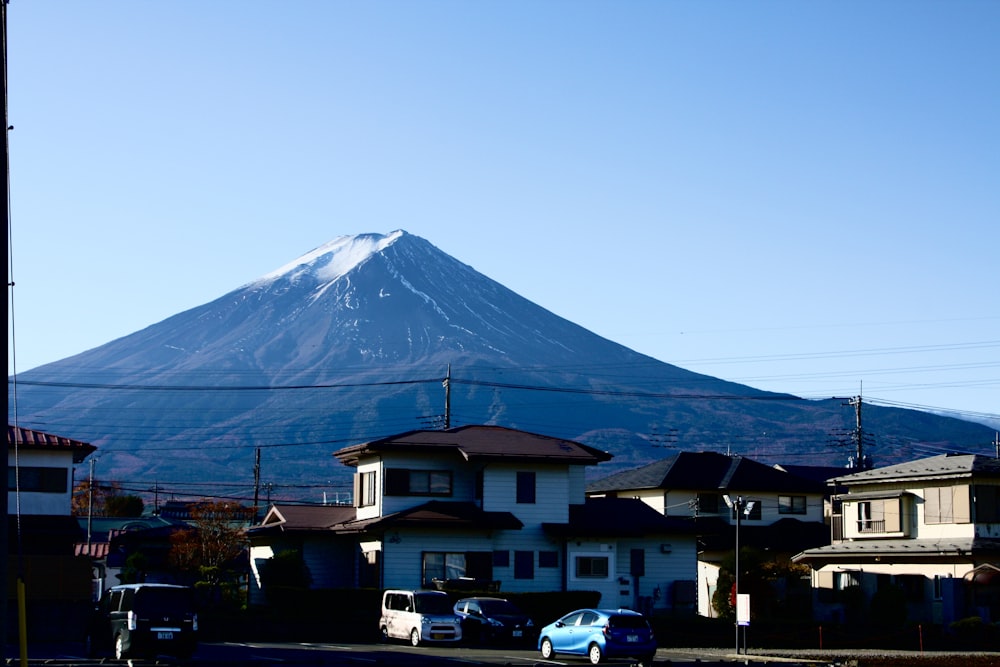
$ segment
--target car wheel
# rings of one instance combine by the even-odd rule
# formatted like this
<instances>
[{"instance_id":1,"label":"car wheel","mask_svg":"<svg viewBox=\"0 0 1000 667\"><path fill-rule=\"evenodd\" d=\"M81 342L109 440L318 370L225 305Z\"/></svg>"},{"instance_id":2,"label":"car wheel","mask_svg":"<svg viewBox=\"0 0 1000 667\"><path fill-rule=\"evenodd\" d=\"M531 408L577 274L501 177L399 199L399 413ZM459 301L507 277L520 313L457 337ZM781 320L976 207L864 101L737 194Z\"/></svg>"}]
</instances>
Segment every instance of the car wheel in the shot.
<instances>
[{"instance_id":1,"label":"car wheel","mask_svg":"<svg viewBox=\"0 0 1000 667\"><path fill-rule=\"evenodd\" d=\"M600 663L603 657L601 649L595 642L589 646L588 651L588 657L592 665L596 665Z\"/></svg>"},{"instance_id":2,"label":"car wheel","mask_svg":"<svg viewBox=\"0 0 1000 667\"><path fill-rule=\"evenodd\" d=\"M555 654L553 646L549 638L545 637L542 641L540 647L540 651L543 659L551 659Z\"/></svg>"},{"instance_id":3,"label":"car wheel","mask_svg":"<svg viewBox=\"0 0 1000 667\"><path fill-rule=\"evenodd\" d=\"M415 627L411 632L410 637L410 641L411 645L415 647L419 646L420 642L420 637L419 632Z\"/></svg>"},{"instance_id":4,"label":"car wheel","mask_svg":"<svg viewBox=\"0 0 1000 667\"><path fill-rule=\"evenodd\" d=\"M124 638L120 632L117 636L116 634L114 652L116 660L125 660L128 656L127 652L124 647Z\"/></svg>"},{"instance_id":5,"label":"car wheel","mask_svg":"<svg viewBox=\"0 0 1000 667\"><path fill-rule=\"evenodd\" d=\"M654 663L655 658L655 654L645 656L641 657L638 663L637 662L638 667L652 667Z\"/></svg>"}]
</instances>

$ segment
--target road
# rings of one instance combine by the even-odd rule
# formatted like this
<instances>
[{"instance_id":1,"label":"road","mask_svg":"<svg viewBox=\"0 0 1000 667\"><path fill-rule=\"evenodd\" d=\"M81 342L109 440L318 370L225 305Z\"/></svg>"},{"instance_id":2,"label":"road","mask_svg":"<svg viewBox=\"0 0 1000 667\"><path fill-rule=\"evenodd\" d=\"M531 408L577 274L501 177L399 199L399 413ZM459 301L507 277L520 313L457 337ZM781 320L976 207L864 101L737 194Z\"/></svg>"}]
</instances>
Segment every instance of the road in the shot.
<instances>
[{"instance_id":1,"label":"road","mask_svg":"<svg viewBox=\"0 0 1000 667\"><path fill-rule=\"evenodd\" d=\"M210 665L218 667L376 667L382 665L397 667L500 665L512 667L536 667L570 665L590 665L586 658L556 656L553 660L543 660L537 650L524 648L490 647L486 648L425 646L413 647L404 643L373 644L369 643L299 643L203 642L190 661L178 661L163 657L153 660L131 660L133 667L160 665L166 667L201 667ZM109 658L91 660L85 659L82 645L66 644L40 647L29 646L28 663L31 667L44 665L66 667L102 664L121 664ZM717 651L694 649L659 649L656 662L665 664L698 663L700 667L731 665L733 656L727 657ZM611 659L604 663L610 667L626 667L631 661ZM17 649L6 654L8 665L19 665ZM803 665L813 663L797 662Z\"/></svg>"}]
</instances>

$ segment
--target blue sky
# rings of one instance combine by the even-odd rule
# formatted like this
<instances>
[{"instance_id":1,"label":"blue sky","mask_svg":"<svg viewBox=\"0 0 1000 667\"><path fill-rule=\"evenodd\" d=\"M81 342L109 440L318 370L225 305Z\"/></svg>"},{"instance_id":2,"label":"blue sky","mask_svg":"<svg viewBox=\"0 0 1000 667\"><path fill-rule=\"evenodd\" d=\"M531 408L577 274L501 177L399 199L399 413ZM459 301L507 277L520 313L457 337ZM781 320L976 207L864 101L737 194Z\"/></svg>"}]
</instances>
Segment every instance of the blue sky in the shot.
<instances>
[{"instance_id":1,"label":"blue sky","mask_svg":"<svg viewBox=\"0 0 1000 667\"><path fill-rule=\"evenodd\" d=\"M716 377L811 398L854 395L1000 421L1000 304L997 253L1000 243L1000 40L1000 3L991 1L819 2L461 1L105 1L93 3L15 0L8 6L12 269L16 367L19 372L95 347L223 295L340 235L405 229L560 316L652 357Z\"/></svg>"}]
</instances>

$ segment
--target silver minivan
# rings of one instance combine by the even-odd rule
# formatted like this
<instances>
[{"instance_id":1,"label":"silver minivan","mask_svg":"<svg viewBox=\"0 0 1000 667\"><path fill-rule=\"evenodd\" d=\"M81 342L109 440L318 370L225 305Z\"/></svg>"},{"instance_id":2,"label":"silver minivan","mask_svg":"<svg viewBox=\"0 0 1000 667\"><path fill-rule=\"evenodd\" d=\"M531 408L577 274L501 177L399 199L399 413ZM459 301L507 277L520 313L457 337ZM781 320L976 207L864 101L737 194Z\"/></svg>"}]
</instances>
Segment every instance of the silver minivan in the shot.
<instances>
[{"instance_id":1,"label":"silver minivan","mask_svg":"<svg viewBox=\"0 0 1000 667\"><path fill-rule=\"evenodd\" d=\"M385 590L382 597L381 613L379 628L383 640L396 639L407 639L414 647L426 642L456 643L462 639L461 620L454 612L450 599L446 593L440 591L422 590L393 590Z\"/></svg>"}]
</instances>

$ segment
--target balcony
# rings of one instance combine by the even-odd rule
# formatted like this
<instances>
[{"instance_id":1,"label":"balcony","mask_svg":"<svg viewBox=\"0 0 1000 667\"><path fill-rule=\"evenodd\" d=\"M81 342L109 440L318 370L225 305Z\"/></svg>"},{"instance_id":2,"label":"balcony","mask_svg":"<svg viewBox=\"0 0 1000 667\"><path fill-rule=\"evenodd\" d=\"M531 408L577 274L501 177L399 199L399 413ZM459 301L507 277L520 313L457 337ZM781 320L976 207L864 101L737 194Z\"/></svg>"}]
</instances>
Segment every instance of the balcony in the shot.
<instances>
[{"instance_id":1,"label":"balcony","mask_svg":"<svg viewBox=\"0 0 1000 667\"><path fill-rule=\"evenodd\" d=\"M885 534L885 520L857 520L857 532L860 534Z\"/></svg>"}]
</instances>

